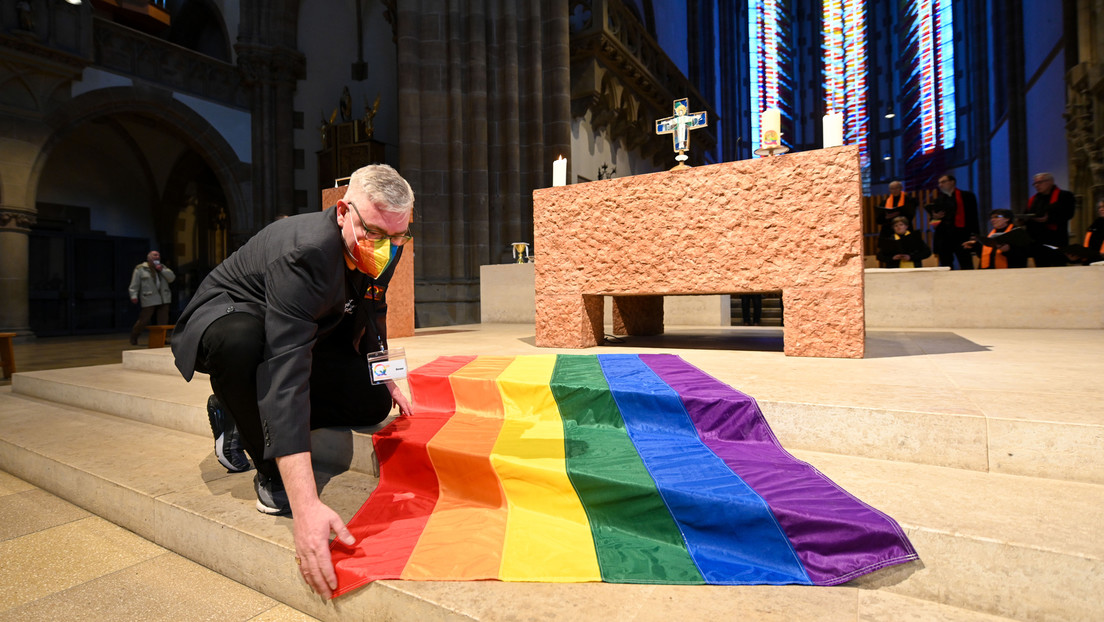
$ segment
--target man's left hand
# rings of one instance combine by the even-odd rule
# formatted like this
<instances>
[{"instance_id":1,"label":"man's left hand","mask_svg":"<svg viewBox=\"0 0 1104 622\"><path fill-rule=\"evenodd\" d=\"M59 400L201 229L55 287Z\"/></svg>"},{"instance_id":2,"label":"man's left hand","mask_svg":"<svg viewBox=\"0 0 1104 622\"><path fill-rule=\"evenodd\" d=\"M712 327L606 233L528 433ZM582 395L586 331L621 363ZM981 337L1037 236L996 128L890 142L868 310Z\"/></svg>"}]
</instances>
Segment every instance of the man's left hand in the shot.
<instances>
[{"instance_id":1,"label":"man's left hand","mask_svg":"<svg viewBox=\"0 0 1104 622\"><path fill-rule=\"evenodd\" d=\"M394 381L387 381L386 384L391 395L393 402L399 409L400 416L409 416L413 414L410 402L401 389Z\"/></svg>"}]
</instances>

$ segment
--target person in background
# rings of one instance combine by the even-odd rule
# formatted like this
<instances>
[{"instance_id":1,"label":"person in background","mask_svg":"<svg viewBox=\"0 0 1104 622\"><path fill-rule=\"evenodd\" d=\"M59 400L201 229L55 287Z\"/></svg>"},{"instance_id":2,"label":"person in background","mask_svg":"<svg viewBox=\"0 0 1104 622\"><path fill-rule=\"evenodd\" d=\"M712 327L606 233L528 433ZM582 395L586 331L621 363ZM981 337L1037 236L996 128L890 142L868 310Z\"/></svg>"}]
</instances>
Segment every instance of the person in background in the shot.
<instances>
[{"instance_id":1,"label":"person in background","mask_svg":"<svg viewBox=\"0 0 1104 622\"><path fill-rule=\"evenodd\" d=\"M992 228L986 237L982 238L975 237L962 245L980 256L980 269L1026 268L1031 241L1024 228L1014 226L1012 210L998 209L991 212L990 219Z\"/></svg>"},{"instance_id":2,"label":"person in background","mask_svg":"<svg viewBox=\"0 0 1104 622\"><path fill-rule=\"evenodd\" d=\"M762 309L762 294L741 294L742 317L744 326L761 325Z\"/></svg>"},{"instance_id":3,"label":"person in background","mask_svg":"<svg viewBox=\"0 0 1104 622\"><path fill-rule=\"evenodd\" d=\"M1061 251L1069 246L1069 233L1068 224L1074 213L1076 205L1075 198L1071 192L1059 189L1054 182L1054 176L1047 171L1034 175L1033 183L1036 193L1029 199L1026 223L1027 232L1032 240L1031 254L1034 258L1036 267L1062 266L1066 263Z\"/></svg>"},{"instance_id":4,"label":"person in background","mask_svg":"<svg viewBox=\"0 0 1104 622\"><path fill-rule=\"evenodd\" d=\"M957 188L956 178L950 174L944 174L938 179L939 194L935 201L927 207L935 233L934 250L938 257L940 266L953 267L957 257L960 270L973 269L973 254L963 243L980 234L977 197L973 193Z\"/></svg>"},{"instance_id":5,"label":"person in background","mask_svg":"<svg viewBox=\"0 0 1104 622\"><path fill-rule=\"evenodd\" d=\"M922 260L932 255L931 250L923 240L920 234L910 231L909 220L903 216L899 216L891 220L892 234L879 237L879 249L876 257L884 263L886 268L920 268Z\"/></svg>"},{"instance_id":6,"label":"person in background","mask_svg":"<svg viewBox=\"0 0 1104 622\"><path fill-rule=\"evenodd\" d=\"M895 180L889 184L890 195L887 199L884 207L875 207L875 223L881 225L880 236L892 236L894 232L893 222L896 217L906 217L909 231L913 231L913 221L919 204L915 198L904 194L902 182Z\"/></svg>"},{"instance_id":7,"label":"person in background","mask_svg":"<svg viewBox=\"0 0 1104 622\"><path fill-rule=\"evenodd\" d=\"M132 303L141 305L141 310L138 318L133 326L130 337L130 345L137 345L138 337L154 316L158 325L167 325L172 294L169 285L176 279L173 271L162 264L159 251L153 250L147 254L146 261L137 265L134 269L129 287L129 295Z\"/></svg>"}]
</instances>

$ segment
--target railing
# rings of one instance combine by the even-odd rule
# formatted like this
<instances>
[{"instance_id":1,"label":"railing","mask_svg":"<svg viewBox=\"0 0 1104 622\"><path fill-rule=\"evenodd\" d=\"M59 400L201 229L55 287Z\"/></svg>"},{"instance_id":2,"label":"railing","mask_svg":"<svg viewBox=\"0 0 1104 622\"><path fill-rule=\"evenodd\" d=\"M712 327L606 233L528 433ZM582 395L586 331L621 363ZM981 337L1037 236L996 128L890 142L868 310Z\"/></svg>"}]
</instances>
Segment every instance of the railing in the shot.
<instances>
[{"instance_id":1,"label":"railing","mask_svg":"<svg viewBox=\"0 0 1104 622\"><path fill-rule=\"evenodd\" d=\"M238 67L102 18L93 17L93 62L97 65L181 92L240 108L249 108L248 89L243 88L243 77Z\"/></svg>"}]
</instances>

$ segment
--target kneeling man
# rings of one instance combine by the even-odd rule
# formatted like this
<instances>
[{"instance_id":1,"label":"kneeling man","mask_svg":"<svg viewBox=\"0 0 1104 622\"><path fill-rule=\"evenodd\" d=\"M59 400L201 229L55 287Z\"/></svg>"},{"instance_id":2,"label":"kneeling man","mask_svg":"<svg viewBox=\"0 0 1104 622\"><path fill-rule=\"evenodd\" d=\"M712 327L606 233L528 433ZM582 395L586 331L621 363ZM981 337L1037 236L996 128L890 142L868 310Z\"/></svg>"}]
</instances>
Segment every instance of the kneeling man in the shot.
<instances>
[{"instance_id":1,"label":"kneeling man","mask_svg":"<svg viewBox=\"0 0 1104 622\"><path fill-rule=\"evenodd\" d=\"M207 404L219 460L231 472L249 470L242 447L258 469L254 479L258 511L271 514L293 513L295 548L301 572L314 591L328 598L337 585L327 544L331 531L348 544L353 540L337 513L319 501L311 461L309 430L322 427L375 424L385 419L395 404L401 414L410 414L409 401L393 382L373 384L366 355L386 349L386 289L407 240L414 198L409 184L388 165L370 165L354 172L344 199L323 212L280 219L263 229L207 276L177 322L172 347L178 369L189 382L195 371L209 373L213 395Z\"/></svg>"}]
</instances>

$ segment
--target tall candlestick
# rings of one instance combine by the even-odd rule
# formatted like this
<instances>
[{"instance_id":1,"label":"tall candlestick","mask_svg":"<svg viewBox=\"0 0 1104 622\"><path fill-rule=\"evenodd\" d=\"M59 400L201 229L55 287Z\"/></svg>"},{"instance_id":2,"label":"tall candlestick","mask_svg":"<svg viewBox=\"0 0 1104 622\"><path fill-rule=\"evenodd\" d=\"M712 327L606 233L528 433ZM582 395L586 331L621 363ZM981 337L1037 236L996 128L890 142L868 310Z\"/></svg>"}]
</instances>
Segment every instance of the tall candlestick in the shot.
<instances>
[{"instance_id":1,"label":"tall candlestick","mask_svg":"<svg viewBox=\"0 0 1104 622\"><path fill-rule=\"evenodd\" d=\"M561 155L553 163L552 177L553 181L553 186L562 186L566 185L567 175L567 159Z\"/></svg>"},{"instance_id":2,"label":"tall candlestick","mask_svg":"<svg viewBox=\"0 0 1104 622\"><path fill-rule=\"evenodd\" d=\"M832 112L823 116L823 146L826 148L843 145L843 114L839 112Z\"/></svg>"}]
</instances>

